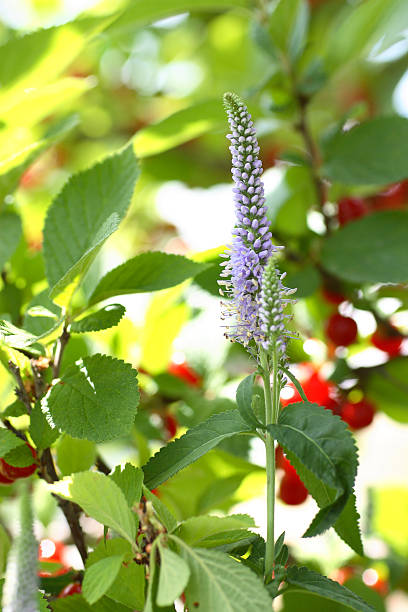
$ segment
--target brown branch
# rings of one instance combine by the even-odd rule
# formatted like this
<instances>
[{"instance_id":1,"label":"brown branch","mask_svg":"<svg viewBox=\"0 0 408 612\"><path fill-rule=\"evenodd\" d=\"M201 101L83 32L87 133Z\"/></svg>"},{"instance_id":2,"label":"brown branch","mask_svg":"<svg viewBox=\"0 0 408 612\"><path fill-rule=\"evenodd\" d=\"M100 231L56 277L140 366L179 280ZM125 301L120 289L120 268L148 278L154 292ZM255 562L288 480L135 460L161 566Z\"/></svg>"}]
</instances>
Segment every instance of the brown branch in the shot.
<instances>
[{"instance_id":1,"label":"brown branch","mask_svg":"<svg viewBox=\"0 0 408 612\"><path fill-rule=\"evenodd\" d=\"M111 472L111 470L104 461L100 455L97 455L96 459L95 464L98 470L108 476Z\"/></svg>"},{"instance_id":2,"label":"brown branch","mask_svg":"<svg viewBox=\"0 0 408 612\"><path fill-rule=\"evenodd\" d=\"M65 323L62 333L57 342L54 358L53 367L53 378L58 378L61 366L62 361L63 353L68 342L70 338L70 333L69 333L67 324Z\"/></svg>"},{"instance_id":3,"label":"brown branch","mask_svg":"<svg viewBox=\"0 0 408 612\"><path fill-rule=\"evenodd\" d=\"M15 389L15 393L18 399L19 399L23 402L27 409L27 411L30 415L32 407L30 399L21 376L20 369L13 361L9 360L8 364L10 371L13 375L17 383L17 388Z\"/></svg>"}]
</instances>

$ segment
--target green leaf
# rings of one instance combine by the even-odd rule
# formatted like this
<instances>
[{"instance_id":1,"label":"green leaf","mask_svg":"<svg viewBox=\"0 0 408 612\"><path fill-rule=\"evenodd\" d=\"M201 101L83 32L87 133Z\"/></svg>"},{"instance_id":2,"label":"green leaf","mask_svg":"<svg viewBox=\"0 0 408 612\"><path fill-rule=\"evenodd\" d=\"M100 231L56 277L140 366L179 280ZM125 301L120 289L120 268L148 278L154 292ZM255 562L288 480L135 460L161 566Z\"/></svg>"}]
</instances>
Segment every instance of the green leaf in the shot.
<instances>
[{"instance_id":1,"label":"green leaf","mask_svg":"<svg viewBox=\"0 0 408 612\"><path fill-rule=\"evenodd\" d=\"M0 571L3 576L4 570L5 572L6 566L7 558L10 547L11 541L10 543L10 538L2 524L0 527Z\"/></svg>"},{"instance_id":2,"label":"green leaf","mask_svg":"<svg viewBox=\"0 0 408 612\"><path fill-rule=\"evenodd\" d=\"M8 321L4 320L0 320L0 341L13 348L20 349L25 349L29 347L30 353L38 355L44 353L44 349L37 342L38 338L34 336L25 330L18 328Z\"/></svg>"},{"instance_id":3,"label":"green leaf","mask_svg":"<svg viewBox=\"0 0 408 612\"><path fill-rule=\"evenodd\" d=\"M109 589L115 580L118 574L123 561L124 555L108 557L97 562L86 569L82 586L82 591L85 598L91 605L100 599Z\"/></svg>"},{"instance_id":4,"label":"green leaf","mask_svg":"<svg viewBox=\"0 0 408 612\"><path fill-rule=\"evenodd\" d=\"M155 291L165 289L177 285L201 272L209 266L205 263L196 263L183 256L159 252L147 252L136 256L106 274L99 283L89 301L90 305L114 296L128 294Z\"/></svg>"},{"instance_id":5,"label":"green leaf","mask_svg":"<svg viewBox=\"0 0 408 612\"><path fill-rule=\"evenodd\" d=\"M65 435L61 437L56 446L57 458L57 465L63 476L67 476L73 473L84 471L88 469L94 464L96 457L96 446L94 442L78 439L65 434Z\"/></svg>"},{"instance_id":6,"label":"green leaf","mask_svg":"<svg viewBox=\"0 0 408 612\"><path fill-rule=\"evenodd\" d=\"M323 245L322 256L322 265L333 275L345 280L358 283L367 282L372 283L383 282L399 283L408 281L408 251L406 247L406 238L408 230L408 211L399 211L395 210L379 212L368 216L346 225L327 239Z\"/></svg>"},{"instance_id":7,"label":"green leaf","mask_svg":"<svg viewBox=\"0 0 408 612\"><path fill-rule=\"evenodd\" d=\"M142 489L143 493L147 500L151 502L159 520L166 528L170 532L174 530L177 526L177 520L164 503L153 493L143 484Z\"/></svg>"},{"instance_id":8,"label":"green leaf","mask_svg":"<svg viewBox=\"0 0 408 612\"><path fill-rule=\"evenodd\" d=\"M105 306L99 310L88 315L79 320L73 322L70 327L70 331L76 333L94 332L110 328L117 325L120 321L125 313L125 307L119 304L112 304Z\"/></svg>"},{"instance_id":9,"label":"green leaf","mask_svg":"<svg viewBox=\"0 0 408 612\"><path fill-rule=\"evenodd\" d=\"M363 123L354 127L349 131L337 133L325 146L323 172L332 180L351 185L380 185L399 181L405 179L408 175L408 119L396 116L394 117L379 117ZM377 155L380 150L382 155Z\"/></svg>"},{"instance_id":10,"label":"green leaf","mask_svg":"<svg viewBox=\"0 0 408 612\"><path fill-rule=\"evenodd\" d=\"M151 489L156 487L178 472L192 463L213 448L223 440L233 435L250 431L250 427L242 419L237 410L232 410L212 416L206 421L191 429L185 434L164 447L150 459L148 463L143 467L145 485Z\"/></svg>"},{"instance_id":11,"label":"green leaf","mask_svg":"<svg viewBox=\"0 0 408 612\"><path fill-rule=\"evenodd\" d=\"M256 429L264 426L259 421L254 413L252 406L253 387L254 385L255 375L251 374L244 379L238 386L236 394L236 400L238 409L241 416L250 427Z\"/></svg>"},{"instance_id":12,"label":"green leaf","mask_svg":"<svg viewBox=\"0 0 408 612\"><path fill-rule=\"evenodd\" d=\"M288 55L291 61L295 61L302 52L306 41L309 17L308 3L304 0L279 0L274 6L273 10L269 18L269 31L273 44L281 50L284 55Z\"/></svg>"},{"instance_id":13,"label":"green leaf","mask_svg":"<svg viewBox=\"0 0 408 612\"><path fill-rule=\"evenodd\" d=\"M105 241L118 227L128 208L139 173L138 166L131 146L84 171L75 175L68 181L47 212L44 229L44 254L51 297L58 295L81 274L87 270Z\"/></svg>"},{"instance_id":14,"label":"green leaf","mask_svg":"<svg viewBox=\"0 0 408 612\"><path fill-rule=\"evenodd\" d=\"M391 418L402 423L408 423L408 361L408 357L401 357L396 359L392 359L387 363L371 370L367 380L365 389L368 396Z\"/></svg>"},{"instance_id":15,"label":"green leaf","mask_svg":"<svg viewBox=\"0 0 408 612\"><path fill-rule=\"evenodd\" d=\"M41 450L50 447L60 435L59 431L56 427L52 427L46 418L46 414L42 411L41 402L37 401L30 415L30 421L29 432L32 439L35 444L36 448Z\"/></svg>"},{"instance_id":16,"label":"green leaf","mask_svg":"<svg viewBox=\"0 0 408 612\"><path fill-rule=\"evenodd\" d=\"M142 610L144 606L145 574L143 565L138 565L132 561L133 556L132 549L129 543L120 538L114 538L99 543L95 549L89 556L86 565L87 569L97 562L112 556L124 556L124 563L120 567L119 572L113 583L107 591L107 596L119 604L122 604L132 609Z\"/></svg>"},{"instance_id":17,"label":"green leaf","mask_svg":"<svg viewBox=\"0 0 408 612\"><path fill-rule=\"evenodd\" d=\"M136 535L136 527L135 518L129 508L124 495L119 487L107 476L98 472L82 472L63 479L49 486L52 491L65 499L75 502L90 516L101 523L113 529L132 544Z\"/></svg>"},{"instance_id":18,"label":"green leaf","mask_svg":"<svg viewBox=\"0 0 408 612\"><path fill-rule=\"evenodd\" d=\"M21 218L16 214L8 211L0 213L0 270L4 269L4 266L16 249L20 240L22 233Z\"/></svg>"},{"instance_id":19,"label":"green leaf","mask_svg":"<svg viewBox=\"0 0 408 612\"><path fill-rule=\"evenodd\" d=\"M143 472L140 468L138 468L127 462L124 466L120 465L116 466L114 472L109 476L119 487L122 491L130 507L139 502L142 494Z\"/></svg>"},{"instance_id":20,"label":"green leaf","mask_svg":"<svg viewBox=\"0 0 408 612\"><path fill-rule=\"evenodd\" d=\"M211 516L206 516L192 517L182 522L173 533L180 538L186 543L192 546L196 546L206 548L208 543L214 546L221 544L214 544L213 536L222 534L222 539L228 541L228 532L234 532L240 530L242 537L247 537L248 533L247 529L255 526L254 520L247 515L236 514L225 517Z\"/></svg>"},{"instance_id":21,"label":"green leaf","mask_svg":"<svg viewBox=\"0 0 408 612\"><path fill-rule=\"evenodd\" d=\"M354 441L344 422L327 410L315 404L305 402L288 405L280 414L278 424L268 426L269 431L284 449L304 483L321 508L305 535L309 537L323 532L335 523L343 510L352 491L357 470L357 457Z\"/></svg>"},{"instance_id":22,"label":"green leaf","mask_svg":"<svg viewBox=\"0 0 408 612\"><path fill-rule=\"evenodd\" d=\"M348 589L320 574L305 567L297 567L291 566L287 572L287 582L291 585L302 588L306 590L317 594L322 597L342 604L351 609L361 612L374 612L374 608L369 605L362 599Z\"/></svg>"},{"instance_id":23,"label":"green leaf","mask_svg":"<svg viewBox=\"0 0 408 612\"><path fill-rule=\"evenodd\" d=\"M182 594L188 582L190 575L190 570L185 560L169 549L163 546L159 545L160 557L160 571L158 585L157 596L156 601L159 606L167 606L173 604L176 598Z\"/></svg>"},{"instance_id":24,"label":"green leaf","mask_svg":"<svg viewBox=\"0 0 408 612\"><path fill-rule=\"evenodd\" d=\"M189 565L191 572L191 576L185 592L188 609L194 609L194 602L198 602L201 609L213 612L246 612L250 610L268 610L272 608L272 602L260 579L248 568L233 560L227 555L217 551L202 549L191 548L183 543L180 547L180 553Z\"/></svg>"},{"instance_id":25,"label":"green leaf","mask_svg":"<svg viewBox=\"0 0 408 612\"><path fill-rule=\"evenodd\" d=\"M85 599L82 594L75 594L65 598L53 600L52 607L53 612L129 612L129 608L120 604L105 596L93 605L91 607Z\"/></svg>"},{"instance_id":26,"label":"green leaf","mask_svg":"<svg viewBox=\"0 0 408 612\"><path fill-rule=\"evenodd\" d=\"M73 437L100 442L127 435L132 427L137 410L139 399L136 370L129 364L105 355L96 354L90 357L86 357L67 369L59 382L52 387L42 403L43 409L47 409L55 425Z\"/></svg>"},{"instance_id":27,"label":"green leaf","mask_svg":"<svg viewBox=\"0 0 408 612\"><path fill-rule=\"evenodd\" d=\"M24 441L13 433L7 429L0 428L0 457L3 457L12 450L16 448L24 445Z\"/></svg>"}]
</instances>

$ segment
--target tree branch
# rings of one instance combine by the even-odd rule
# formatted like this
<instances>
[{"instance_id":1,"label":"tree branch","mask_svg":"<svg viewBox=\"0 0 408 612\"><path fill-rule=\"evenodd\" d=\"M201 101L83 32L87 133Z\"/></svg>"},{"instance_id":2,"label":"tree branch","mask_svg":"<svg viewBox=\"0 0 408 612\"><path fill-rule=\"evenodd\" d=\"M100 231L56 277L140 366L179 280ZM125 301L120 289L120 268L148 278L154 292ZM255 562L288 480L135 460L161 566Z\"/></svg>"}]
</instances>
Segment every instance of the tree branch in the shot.
<instances>
[{"instance_id":1,"label":"tree branch","mask_svg":"<svg viewBox=\"0 0 408 612\"><path fill-rule=\"evenodd\" d=\"M15 389L15 393L18 399L22 401L26 407L28 414L30 414L32 408L30 399L21 376L20 370L18 366L10 359L8 363L10 371L13 375L17 383L17 388Z\"/></svg>"},{"instance_id":2,"label":"tree branch","mask_svg":"<svg viewBox=\"0 0 408 612\"><path fill-rule=\"evenodd\" d=\"M53 378L58 378L61 366L63 354L66 346L70 338L70 334L68 330L68 326L65 322L62 333L57 342L54 358L53 367Z\"/></svg>"}]
</instances>

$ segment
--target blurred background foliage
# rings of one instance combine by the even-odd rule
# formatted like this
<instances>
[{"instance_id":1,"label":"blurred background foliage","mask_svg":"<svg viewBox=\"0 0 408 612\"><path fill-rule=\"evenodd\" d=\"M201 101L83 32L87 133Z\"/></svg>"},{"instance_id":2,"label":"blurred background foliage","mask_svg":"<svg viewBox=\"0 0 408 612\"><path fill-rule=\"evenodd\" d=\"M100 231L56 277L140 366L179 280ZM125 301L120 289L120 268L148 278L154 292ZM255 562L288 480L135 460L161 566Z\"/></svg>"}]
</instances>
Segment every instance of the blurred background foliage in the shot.
<instances>
[{"instance_id":1,"label":"blurred background foliage","mask_svg":"<svg viewBox=\"0 0 408 612\"><path fill-rule=\"evenodd\" d=\"M332 534L301 542L300 536L314 511L310 498L297 507L279 503L278 526L286 529L293 557L305 560L356 591L379 610L401 611L408 608L408 506L406 433L408 420L408 299L407 295L408 160L408 6L406 0L292 0L277 2L242 0L165 0L145 1L0 0L0 196L1 317L30 330L26 309L39 303L38 294L46 289L41 247L44 219L48 206L72 173L88 167L132 139L142 170L129 212L118 233L107 243L86 277L81 300L91 293L100 274L140 252L158 249L214 264L191 282L157 293L122 297L127 316L112 330L73 336L66 350L62 370L80 357L97 350L127 360L140 370L142 404L131 436L125 441L101 444L98 450L110 466L129 458L140 465L164 442L214 413L233 407L236 383L254 367L242 349L223 340L217 295L218 256L228 242L233 222L229 161L222 94L230 89L245 98L256 121L261 148L270 221L277 242L287 247L280 267L288 273L287 284L299 287L293 322L301 337L290 345L290 356L306 386L308 397L341 415L357 432L360 455L358 502L363 524L367 558L357 558ZM179 519L211 510L226 511L237 504L264 526L262 455L255 443L230 440L160 487L159 494ZM40 536L66 542L70 566L79 563L52 498L35 484ZM95 444L63 437L56 446L57 464L61 474L89 468L95 460ZM13 383L7 368L0 368L0 394L3 413L17 428L25 425L14 404ZM311 597L293 595L284 598L284 610L329 609ZM13 517L13 487L0 486L2 521ZM291 387L282 403L294 398ZM16 353L23 369L25 357Z\"/></svg>"}]
</instances>

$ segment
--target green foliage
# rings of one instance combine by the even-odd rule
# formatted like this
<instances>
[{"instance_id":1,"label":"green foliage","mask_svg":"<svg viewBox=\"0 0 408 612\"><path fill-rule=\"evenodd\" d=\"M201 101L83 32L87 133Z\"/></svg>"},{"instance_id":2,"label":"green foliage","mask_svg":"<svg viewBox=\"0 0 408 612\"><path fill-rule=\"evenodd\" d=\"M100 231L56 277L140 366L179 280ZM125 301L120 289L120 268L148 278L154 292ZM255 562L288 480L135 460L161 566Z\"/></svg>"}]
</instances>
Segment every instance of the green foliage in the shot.
<instances>
[{"instance_id":1,"label":"green foliage","mask_svg":"<svg viewBox=\"0 0 408 612\"><path fill-rule=\"evenodd\" d=\"M274 6L269 21L269 32L272 42L277 48L279 52L286 56L292 61L296 61L303 50L306 40L308 25L309 12L306 0L279 0Z\"/></svg>"},{"instance_id":2,"label":"green foliage","mask_svg":"<svg viewBox=\"0 0 408 612\"><path fill-rule=\"evenodd\" d=\"M130 507L139 502L142 493L143 473L141 469L135 467L127 462L124 466L118 465L110 476L110 477L119 487L124 495Z\"/></svg>"},{"instance_id":3,"label":"green foliage","mask_svg":"<svg viewBox=\"0 0 408 612\"><path fill-rule=\"evenodd\" d=\"M251 374L242 381L237 388L236 397L237 406L240 414L245 421L253 428L263 427L256 417L252 408L253 389L254 383L255 375Z\"/></svg>"},{"instance_id":4,"label":"green foliage","mask_svg":"<svg viewBox=\"0 0 408 612\"><path fill-rule=\"evenodd\" d=\"M317 594L322 597L343 604L347 607L360 612L373 612L374 609L363 600L348 589L320 574L305 567L300 568L293 566L288 569L287 576L287 580L289 584Z\"/></svg>"},{"instance_id":5,"label":"green foliage","mask_svg":"<svg viewBox=\"0 0 408 612\"><path fill-rule=\"evenodd\" d=\"M48 422L46 414L42 410L40 401L37 401L33 408L30 417L29 433L37 449L44 449L49 447L56 441L60 434L59 430L55 427L51 427L50 423Z\"/></svg>"},{"instance_id":6,"label":"green foliage","mask_svg":"<svg viewBox=\"0 0 408 612\"><path fill-rule=\"evenodd\" d=\"M195 461L200 457L216 446L223 440L237 434L251 431L248 424L243 421L237 410L231 410L211 417L206 421L191 429L184 435L164 447L150 459L148 463L143 467L145 485L153 489L175 474Z\"/></svg>"},{"instance_id":7,"label":"green foliage","mask_svg":"<svg viewBox=\"0 0 408 612\"><path fill-rule=\"evenodd\" d=\"M24 445L24 441L20 438L10 431L2 428L0 431L0 457L3 457L12 450Z\"/></svg>"},{"instance_id":8,"label":"green foliage","mask_svg":"<svg viewBox=\"0 0 408 612\"><path fill-rule=\"evenodd\" d=\"M326 144L324 170L325 174L335 181L353 185L380 185L401 180L407 176L408 170L406 160L408 153L408 120L401 117L381 117L363 123L346 132L339 132ZM377 154L380 149L382 153L381 157Z\"/></svg>"},{"instance_id":9,"label":"green foliage","mask_svg":"<svg viewBox=\"0 0 408 612\"><path fill-rule=\"evenodd\" d=\"M128 147L121 152L108 158L89 169L72 177L48 210L44 228L44 252L47 277L49 284L51 297L59 294L80 275L84 274L106 240L117 228L127 211L139 171L132 149ZM71 236L75 236L75 242L72 241Z\"/></svg>"},{"instance_id":10,"label":"green foliage","mask_svg":"<svg viewBox=\"0 0 408 612\"><path fill-rule=\"evenodd\" d=\"M408 364L406 358L397 358L373 370L368 379L366 390L368 395L375 401L376 405L380 405L382 410L393 419L404 424L408 422L408 389L406 386Z\"/></svg>"},{"instance_id":11,"label":"green foliage","mask_svg":"<svg viewBox=\"0 0 408 612\"><path fill-rule=\"evenodd\" d=\"M134 517L129 508L125 497L121 490L109 477L97 472L79 472L49 486L51 490L60 496L76 503L90 516L101 523L113 529L132 544L136 534L136 526Z\"/></svg>"},{"instance_id":12,"label":"green foliage","mask_svg":"<svg viewBox=\"0 0 408 612\"><path fill-rule=\"evenodd\" d=\"M207 264L194 262L182 256L158 252L151 252L138 255L111 271L101 280L90 298L89 305L114 296L128 294L155 291L172 287L201 272L207 268Z\"/></svg>"},{"instance_id":13,"label":"green foliage","mask_svg":"<svg viewBox=\"0 0 408 612\"><path fill-rule=\"evenodd\" d=\"M136 371L128 363L103 355L93 355L68 368L62 376L60 381L51 388L44 401L43 408L47 409L55 425L73 437L99 442L105 441L128 434L132 426L137 410L139 399ZM114 412L111 406L115 406Z\"/></svg>"},{"instance_id":14,"label":"green foliage","mask_svg":"<svg viewBox=\"0 0 408 612\"><path fill-rule=\"evenodd\" d=\"M73 322L70 327L70 331L76 333L94 332L110 328L117 325L122 318L125 312L124 306L117 304L112 304L105 306L99 310L88 315L79 320Z\"/></svg>"},{"instance_id":15,"label":"green foliage","mask_svg":"<svg viewBox=\"0 0 408 612\"><path fill-rule=\"evenodd\" d=\"M405 239L408 228L408 213L404 211L385 211L373 214L349 224L334 234L325 241L322 253L322 263L329 272L345 280L353 282L364 282L374 283L378 282L393 283L406 282L408 275L407 271L408 261Z\"/></svg>"},{"instance_id":16,"label":"green foliage","mask_svg":"<svg viewBox=\"0 0 408 612\"><path fill-rule=\"evenodd\" d=\"M51 333L62 323L62 309L49 298L47 289L33 297L27 306L24 316L23 328L37 338L42 337Z\"/></svg>"},{"instance_id":17,"label":"green foliage","mask_svg":"<svg viewBox=\"0 0 408 612\"><path fill-rule=\"evenodd\" d=\"M156 601L158 606L164 606L173 604L174 600L182 594L188 582L190 575L190 570L185 560L168 548L159 545L160 557L160 572L158 584L157 597Z\"/></svg>"},{"instance_id":18,"label":"green foliage","mask_svg":"<svg viewBox=\"0 0 408 612\"><path fill-rule=\"evenodd\" d=\"M164 503L153 493L144 485L142 487L143 494L146 498L146 500L151 502L154 509L160 521L166 528L170 532L174 530L177 525L177 521L176 519Z\"/></svg>"},{"instance_id":19,"label":"green foliage","mask_svg":"<svg viewBox=\"0 0 408 612\"><path fill-rule=\"evenodd\" d=\"M67 476L73 473L84 471L88 469L94 464L96 457L96 446L94 442L73 438L66 434L60 438L56 446L57 460L57 464L60 471L63 476Z\"/></svg>"},{"instance_id":20,"label":"green foliage","mask_svg":"<svg viewBox=\"0 0 408 612\"><path fill-rule=\"evenodd\" d=\"M123 561L124 555L119 556L110 556L93 564L86 570L82 586L83 595L90 605L99 600L109 589L115 580L117 576Z\"/></svg>"},{"instance_id":21,"label":"green foliage","mask_svg":"<svg viewBox=\"0 0 408 612\"><path fill-rule=\"evenodd\" d=\"M246 515L231 515L226 517L208 516L192 517L182 522L173 533L189 545L204 548L209 548L217 546L233 541L246 538L249 534L248 529L256 526L252 518Z\"/></svg>"},{"instance_id":22,"label":"green foliage","mask_svg":"<svg viewBox=\"0 0 408 612\"><path fill-rule=\"evenodd\" d=\"M20 240L22 232L21 221L20 217L16 214L12 212L2 212L0 216L0 269L3 269L5 264L15 251Z\"/></svg>"}]
</instances>

